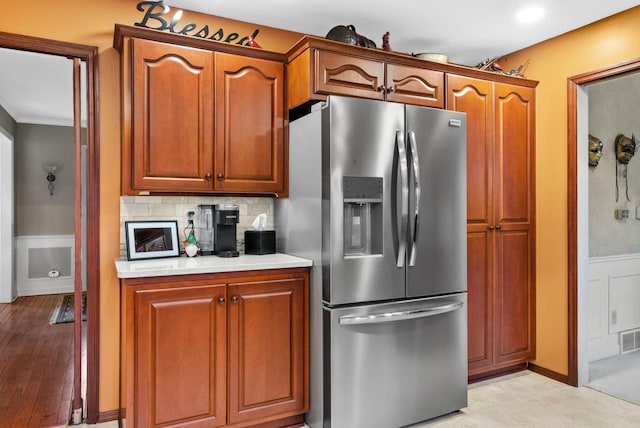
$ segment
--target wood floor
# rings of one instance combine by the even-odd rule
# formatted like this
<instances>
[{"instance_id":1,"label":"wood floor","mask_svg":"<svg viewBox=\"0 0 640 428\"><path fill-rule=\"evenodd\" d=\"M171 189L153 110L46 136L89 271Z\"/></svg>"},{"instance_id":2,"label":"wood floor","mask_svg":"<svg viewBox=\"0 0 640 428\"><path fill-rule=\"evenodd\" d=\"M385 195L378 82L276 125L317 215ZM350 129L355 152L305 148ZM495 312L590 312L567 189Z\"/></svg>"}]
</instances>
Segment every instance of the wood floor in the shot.
<instances>
[{"instance_id":1,"label":"wood floor","mask_svg":"<svg viewBox=\"0 0 640 428\"><path fill-rule=\"evenodd\" d=\"M49 325L50 319L60 295L46 295L44 296L20 297L12 304L0 304L0 428L9 427L48 427L66 425L69 420L73 385L73 323Z\"/></svg>"}]
</instances>

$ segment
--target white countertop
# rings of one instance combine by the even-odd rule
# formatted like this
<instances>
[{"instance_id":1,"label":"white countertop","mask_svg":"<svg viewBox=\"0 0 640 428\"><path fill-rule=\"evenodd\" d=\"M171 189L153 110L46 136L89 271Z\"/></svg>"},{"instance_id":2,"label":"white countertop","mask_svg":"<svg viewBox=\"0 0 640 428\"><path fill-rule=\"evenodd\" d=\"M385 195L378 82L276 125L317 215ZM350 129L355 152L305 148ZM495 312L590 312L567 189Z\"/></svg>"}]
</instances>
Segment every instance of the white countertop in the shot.
<instances>
[{"instance_id":1,"label":"white countertop","mask_svg":"<svg viewBox=\"0 0 640 428\"><path fill-rule=\"evenodd\" d=\"M199 256L191 258L184 256L169 258L131 261L116 259L117 278L131 278L210 273L216 273L238 271L308 267L312 266L312 261L282 253L261 255L248 255L242 254L238 257L224 258L213 256Z\"/></svg>"}]
</instances>

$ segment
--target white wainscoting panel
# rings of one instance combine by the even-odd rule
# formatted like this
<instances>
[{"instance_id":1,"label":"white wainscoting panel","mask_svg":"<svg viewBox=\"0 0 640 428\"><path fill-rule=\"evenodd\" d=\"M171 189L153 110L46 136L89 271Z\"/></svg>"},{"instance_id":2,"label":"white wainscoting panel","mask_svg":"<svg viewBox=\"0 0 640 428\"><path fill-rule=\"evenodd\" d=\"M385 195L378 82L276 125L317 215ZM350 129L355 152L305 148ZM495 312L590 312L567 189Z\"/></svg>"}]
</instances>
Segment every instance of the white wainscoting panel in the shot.
<instances>
[{"instance_id":1,"label":"white wainscoting panel","mask_svg":"<svg viewBox=\"0 0 640 428\"><path fill-rule=\"evenodd\" d=\"M640 254L590 258L589 265L588 307L589 311L589 362L620 354L619 332L640 328Z\"/></svg>"},{"instance_id":2,"label":"white wainscoting panel","mask_svg":"<svg viewBox=\"0 0 640 428\"><path fill-rule=\"evenodd\" d=\"M16 262L18 296L69 293L74 291L74 235L41 235L37 236L17 236L17 258Z\"/></svg>"},{"instance_id":3,"label":"white wainscoting panel","mask_svg":"<svg viewBox=\"0 0 640 428\"><path fill-rule=\"evenodd\" d=\"M611 276L609 287L609 304L610 318L609 333L617 333L629 330L640 328L640 271L638 274L621 276Z\"/></svg>"}]
</instances>

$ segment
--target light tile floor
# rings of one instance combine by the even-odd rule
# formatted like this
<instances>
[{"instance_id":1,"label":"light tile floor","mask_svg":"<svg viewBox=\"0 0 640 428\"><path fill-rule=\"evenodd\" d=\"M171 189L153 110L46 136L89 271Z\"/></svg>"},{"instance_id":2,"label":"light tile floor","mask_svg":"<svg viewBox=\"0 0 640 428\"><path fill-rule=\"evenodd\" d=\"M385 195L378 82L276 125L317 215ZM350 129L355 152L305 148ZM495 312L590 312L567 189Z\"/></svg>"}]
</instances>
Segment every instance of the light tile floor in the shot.
<instances>
[{"instance_id":1,"label":"light tile floor","mask_svg":"<svg viewBox=\"0 0 640 428\"><path fill-rule=\"evenodd\" d=\"M503 377L470 385L469 390L469 406L461 411L426 423L415 425L411 428L454 427L474 428L487 427L550 428L568 428L572 427L589 428L613 427L617 428L632 427L640 427L640 406L610 396L586 387L575 388L529 371L524 371Z\"/></svg>"},{"instance_id":2,"label":"light tile floor","mask_svg":"<svg viewBox=\"0 0 640 428\"><path fill-rule=\"evenodd\" d=\"M410 428L513 428L615 428L640 427L640 406L610 396L586 387L575 388L528 371L518 373L470 385L469 390L469 406L459 412L416 425ZM116 421L94 425L80 425L77 427L118 428Z\"/></svg>"}]
</instances>

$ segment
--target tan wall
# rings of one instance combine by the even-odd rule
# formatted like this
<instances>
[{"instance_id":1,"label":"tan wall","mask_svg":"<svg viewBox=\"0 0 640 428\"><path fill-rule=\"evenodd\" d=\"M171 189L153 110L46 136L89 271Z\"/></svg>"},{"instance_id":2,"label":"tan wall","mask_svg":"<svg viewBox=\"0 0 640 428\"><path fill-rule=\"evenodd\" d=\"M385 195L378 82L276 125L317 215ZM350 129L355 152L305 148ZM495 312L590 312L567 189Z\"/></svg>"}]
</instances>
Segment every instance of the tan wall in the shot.
<instances>
[{"instance_id":1,"label":"tan wall","mask_svg":"<svg viewBox=\"0 0 640 428\"><path fill-rule=\"evenodd\" d=\"M562 374L568 374L568 354L567 217L567 78L614 65L639 57L640 40L640 6L574 31L515 53L508 55L508 70L529 60L525 73L528 78L540 81L536 94L537 112L536 144L537 186L537 357L536 364Z\"/></svg>"},{"instance_id":2,"label":"tan wall","mask_svg":"<svg viewBox=\"0 0 640 428\"><path fill-rule=\"evenodd\" d=\"M142 19L144 15L136 9L137 0L93 0L89 2L79 2L75 0L57 0L53 1L35 0L27 2L20 0L3 0L0 15L0 31L95 46L99 47L99 73L100 175L100 248L101 252L100 271L101 290L100 301L100 361L99 412L107 412L118 408L119 336L119 288L113 261L119 256L120 196L120 112L119 53L112 48L114 24L132 25ZM286 51L301 35L246 23L240 23L222 18L186 12L182 20L208 25L216 31L220 26L227 32L236 32L241 35L250 34L258 27L261 31L256 40L263 48L278 51Z\"/></svg>"}]
</instances>

